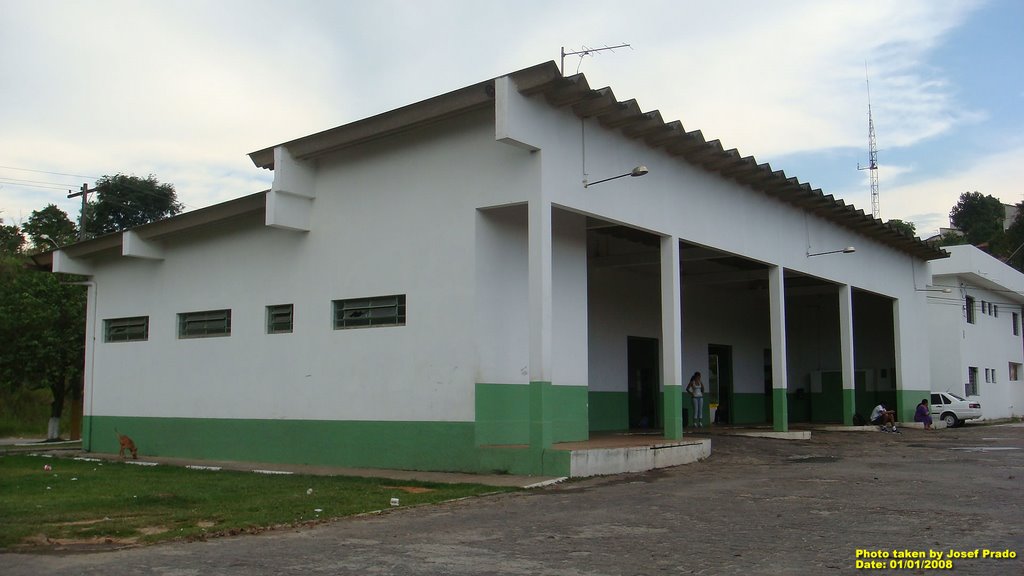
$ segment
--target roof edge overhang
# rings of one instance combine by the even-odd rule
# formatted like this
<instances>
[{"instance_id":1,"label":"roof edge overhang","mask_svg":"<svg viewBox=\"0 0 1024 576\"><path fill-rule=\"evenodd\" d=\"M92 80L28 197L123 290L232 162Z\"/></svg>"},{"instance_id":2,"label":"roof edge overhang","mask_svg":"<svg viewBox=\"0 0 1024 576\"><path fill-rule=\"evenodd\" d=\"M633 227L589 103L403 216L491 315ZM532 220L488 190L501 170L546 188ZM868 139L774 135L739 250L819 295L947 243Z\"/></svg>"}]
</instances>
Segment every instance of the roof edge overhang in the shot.
<instances>
[{"instance_id":1,"label":"roof edge overhang","mask_svg":"<svg viewBox=\"0 0 1024 576\"><path fill-rule=\"evenodd\" d=\"M257 167L274 170L274 149L284 146L295 159L308 160L371 141L446 120L451 117L488 106L493 106L495 95L494 85L495 78L357 121L250 153L249 157ZM551 61L509 74L522 92L561 78L555 62Z\"/></svg>"},{"instance_id":2,"label":"roof edge overhang","mask_svg":"<svg viewBox=\"0 0 1024 576\"><path fill-rule=\"evenodd\" d=\"M73 259L88 258L113 249L123 249L124 233L131 232L143 240L158 240L171 235L214 224L248 214L265 212L267 190L245 196L125 230L107 234L34 255L32 259L37 267L48 270L52 270L54 253L60 251Z\"/></svg>"},{"instance_id":3,"label":"roof edge overhang","mask_svg":"<svg viewBox=\"0 0 1024 576\"><path fill-rule=\"evenodd\" d=\"M725 149L718 140L707 141L700 130L687 131L679 121L665 122L658 110L643 112L635 100L618 101L609 87L592 89L583 74L564 77L553 60L509 74L521 94L543 97L554 108L568 108L580 118L595 118L606 128L618 130L627 138L641 140L652 149L660 149L693 165L775 198L902 252L925 261L947 258L949 254L936 245L903 233L894 227L779 170L774 170L768 163L760 164L753 156L742 156L737 149ZM493 105L495 78L381 114L254 152L249 155L257 167L274 169L274 149L283 145L295 159L309 160L349 147L444 120L467 111Z\"/></svg>"}]
</instances>

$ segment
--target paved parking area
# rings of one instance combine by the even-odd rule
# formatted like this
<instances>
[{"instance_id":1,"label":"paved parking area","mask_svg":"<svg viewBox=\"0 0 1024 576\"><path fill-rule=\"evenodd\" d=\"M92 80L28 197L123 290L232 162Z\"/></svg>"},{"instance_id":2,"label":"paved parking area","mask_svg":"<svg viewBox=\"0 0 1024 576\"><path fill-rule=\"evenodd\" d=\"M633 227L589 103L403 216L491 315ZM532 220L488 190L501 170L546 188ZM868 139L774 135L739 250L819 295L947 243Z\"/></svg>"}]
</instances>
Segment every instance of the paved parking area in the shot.
<instances>
[{"instance_id":1,"label":"paved parking area","mask_svg":"<svg viewBox=\"0 0 1024 576\"><path fill-rule=\"evenodd\" d=\"M338 521L319 527L216 540L83 554L0 554L0 572L8 576L45 574L160 575L383 574L526 575L761 574L1024 574L1024 426L1018 424L931 431L909 430L899 435L870 432L816 432L806 441L714 436L712 458L701 463L645 473L568 482L540 489ZM946 558L950 551L979 557ZM981 558L999 553L1015 558Z\"/></svg>"}]
</instances>

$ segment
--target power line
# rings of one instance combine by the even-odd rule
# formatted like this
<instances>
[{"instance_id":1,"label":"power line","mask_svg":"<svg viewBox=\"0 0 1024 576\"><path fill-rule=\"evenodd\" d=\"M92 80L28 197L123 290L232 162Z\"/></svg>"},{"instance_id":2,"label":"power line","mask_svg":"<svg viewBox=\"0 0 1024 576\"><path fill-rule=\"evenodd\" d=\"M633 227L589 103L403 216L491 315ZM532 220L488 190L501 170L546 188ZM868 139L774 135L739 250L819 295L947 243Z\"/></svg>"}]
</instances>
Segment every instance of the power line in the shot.
<instances>
[{"instance_id":1,"label":"power line","mask_svg":"<svg viewBox=\"0 0 1024 576\"><path fill-rule=\"evenodd\" d=\"M58 183L38 181L14 179L0 177L0 182L14 186L21 186L41 188L47 188L61 190L66 190L75 186L73 185L67 185Z\"/></svg>"},{"instance_id":2,"label":"power line","mask_svg":"<svg viewBox=\"0 0 1024 576\"><path fill-rule=\"evenodd\" d=\"M0 166L0 168L5 169L15 170L38 173L47 174L67 176L79 178L85 178L94 180L98 180L100 177L65 173L45 171L39 170L15 167L7 166Z\"/></svg>"}]
</instances>

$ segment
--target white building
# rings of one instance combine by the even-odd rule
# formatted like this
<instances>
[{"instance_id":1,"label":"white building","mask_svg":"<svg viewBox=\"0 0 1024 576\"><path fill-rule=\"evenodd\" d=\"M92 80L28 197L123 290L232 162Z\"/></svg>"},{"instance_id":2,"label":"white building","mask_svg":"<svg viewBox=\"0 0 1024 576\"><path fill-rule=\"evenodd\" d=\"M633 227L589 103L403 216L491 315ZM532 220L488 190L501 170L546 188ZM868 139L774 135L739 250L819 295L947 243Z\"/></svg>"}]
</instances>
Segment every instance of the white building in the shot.
<instances>
[{"instance_id":1,"label":"white building","mask_svg":"<svg viewBox=\"0 0 1024 576\"><path fill-rule=\"evenodd\" d=\"M980 396L983 418L989 419L1024 415L1024 340L1022 336L1022 306L1024 302L1024 275L974 246L946 246L951 258L930 262L930 271L935 291L929 292L929 315L932 339L931 366L933 390L953 392L961 396Z\"/></svg>"},{"instance_id":2,"label":"white building","mask_svg":"<svg viewBox=\"0 0 1024 576\"><path fill-rule=\"evenodd\" d=\"M695 370L703 373L711 403L719 403L731 423L770 423L777 431L804 421L851 422L880 399L896 405L905 420L930 387L925 294L914 280L928 278L926 262L946 253L896 231L812 187L638 106L615 98L609 88L591 89L582 75L563 78L553 61L250 154L255 165L274 171L273 189L114 235L89 240L52 253L52 270L90 275L84 442L88 450L116 452L114 427L133 436L143 454L378 467L571 474L570 456L559 444L647 426L671 440L683 437L684 385ZM650 170L644 177L625 177L639 164Z\"/></svg>"}]
</instances>

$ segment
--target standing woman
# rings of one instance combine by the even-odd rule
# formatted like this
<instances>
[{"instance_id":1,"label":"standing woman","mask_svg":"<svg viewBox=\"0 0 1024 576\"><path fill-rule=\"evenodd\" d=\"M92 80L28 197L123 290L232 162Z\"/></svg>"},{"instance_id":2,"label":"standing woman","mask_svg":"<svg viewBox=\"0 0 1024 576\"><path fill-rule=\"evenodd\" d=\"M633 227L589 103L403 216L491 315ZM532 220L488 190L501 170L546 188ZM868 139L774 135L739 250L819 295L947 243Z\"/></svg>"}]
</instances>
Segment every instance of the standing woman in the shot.
<instances>
[{"instance_id":1,"label":"standing woman","mask_svg":"<svg viewBox=\"0 0 1024 576\"><path fill-rule=\"evenodd\" d=\"M701 378L701 374L698 370L692 376L686 388L691 397L694 411L694 428L703 427L703 400L704 386Z\"/></svg>"}]
</instances>

